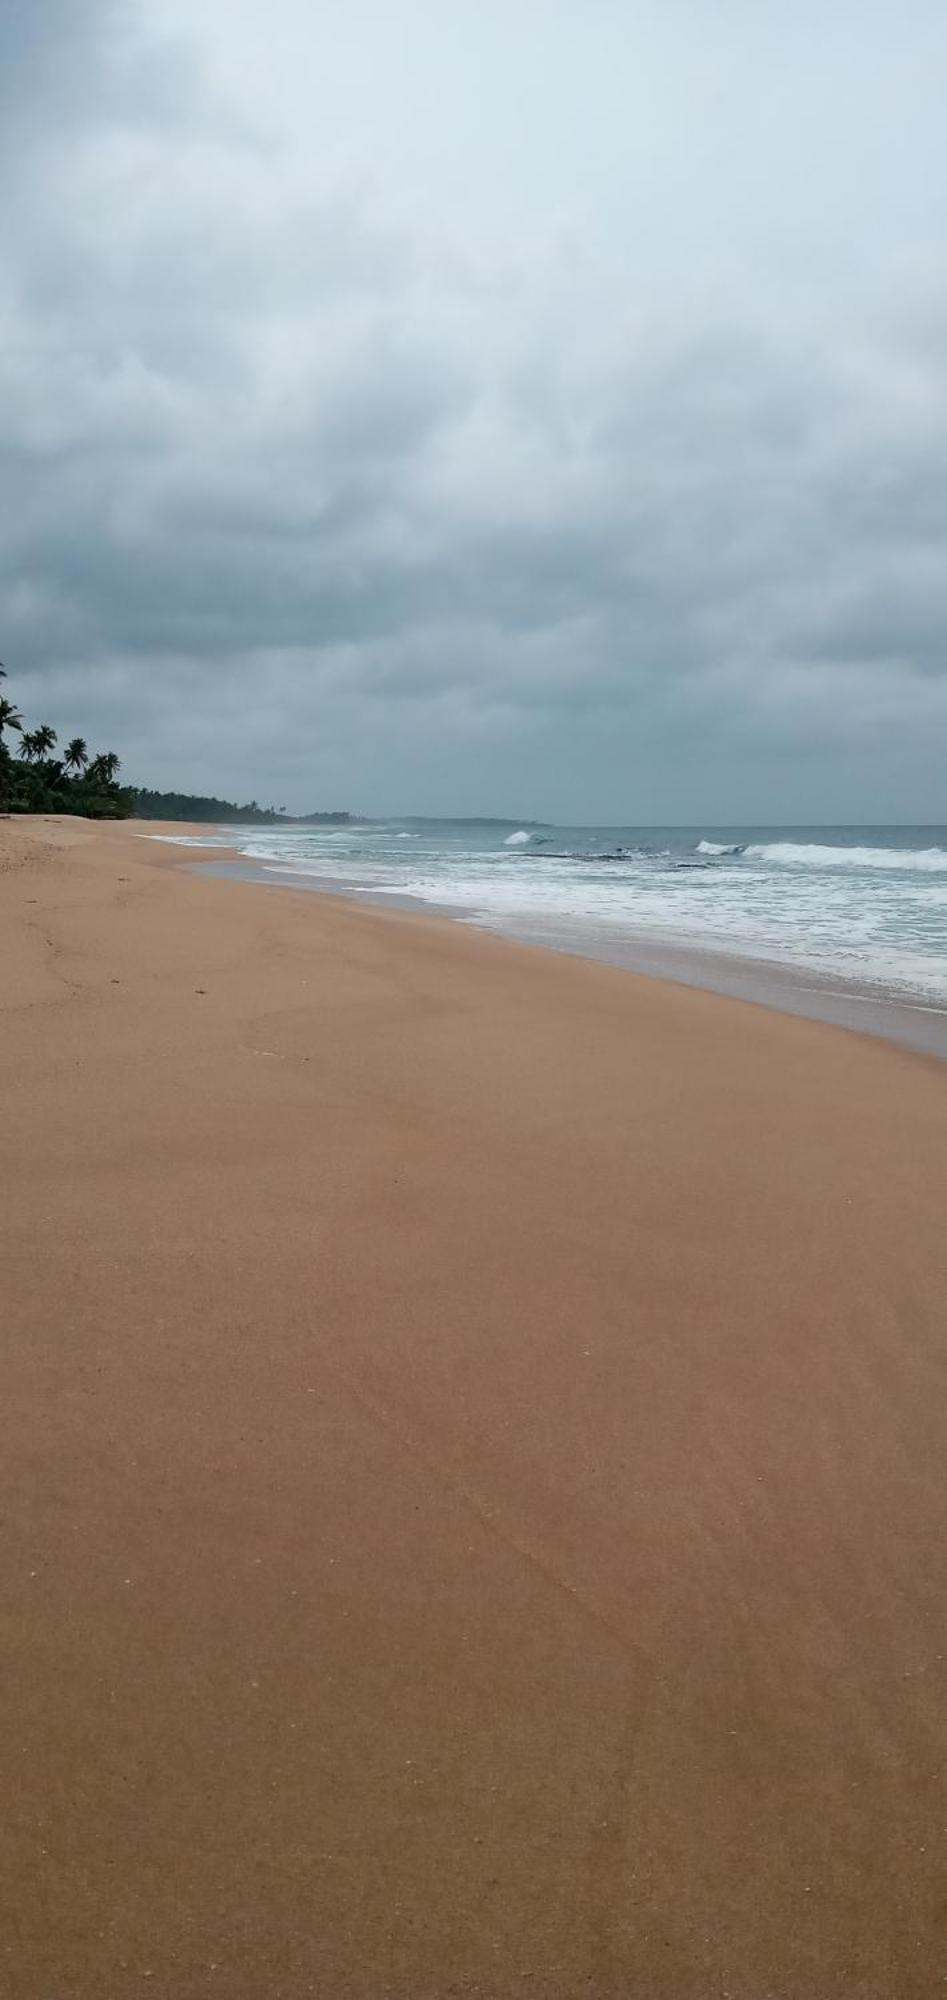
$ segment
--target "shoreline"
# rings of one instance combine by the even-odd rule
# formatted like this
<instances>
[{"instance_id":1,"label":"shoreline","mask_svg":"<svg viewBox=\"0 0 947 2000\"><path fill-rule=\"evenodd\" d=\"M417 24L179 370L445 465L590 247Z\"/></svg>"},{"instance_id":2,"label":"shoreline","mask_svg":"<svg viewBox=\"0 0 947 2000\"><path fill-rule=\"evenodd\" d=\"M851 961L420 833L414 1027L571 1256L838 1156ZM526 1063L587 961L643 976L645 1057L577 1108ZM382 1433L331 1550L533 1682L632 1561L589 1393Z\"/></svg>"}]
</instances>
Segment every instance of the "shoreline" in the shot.
<instances>
[{"instance_id":1,"label":"shoreline","mask_svg":"<svg viewBox=\"0 0 947 2000\"><path fill-rule=\"evenodd\" d=\"M0 1346L0 1508L6 1556L0 1718L0 1979L19 2000L202 1996L422 2000L627 1999L927 1999L943 1981L943 1828L947 1821L946 1487L947 1077L941 1062L871 1037L422 916L387 916L342 897L272 897L195 872L187 849L135 839L127 826L0 821L4 1339Z\"/></svg>"},{"instance_id":2,"label":"shoreline","mask_svg":"<svg viewBox=\"0 0 947 2000\"><path fill-rule=\"evenodd\" d=\"M947 1061L947 1006L868 988L802 967L641 931L612 936L603 930L578 922L556 924L548 920L507 922L403 894L360 889L341 875L337 878L293 876L289 864L271 866L243 857L236 848L227 847L228 859L190 862L195 871L213 878L345 898L357 907L439 918L538 949L612 966L640 976L678 984L880 1038ZM169 840L165 833L151 838Z\"/></svg>"}]
</instances>

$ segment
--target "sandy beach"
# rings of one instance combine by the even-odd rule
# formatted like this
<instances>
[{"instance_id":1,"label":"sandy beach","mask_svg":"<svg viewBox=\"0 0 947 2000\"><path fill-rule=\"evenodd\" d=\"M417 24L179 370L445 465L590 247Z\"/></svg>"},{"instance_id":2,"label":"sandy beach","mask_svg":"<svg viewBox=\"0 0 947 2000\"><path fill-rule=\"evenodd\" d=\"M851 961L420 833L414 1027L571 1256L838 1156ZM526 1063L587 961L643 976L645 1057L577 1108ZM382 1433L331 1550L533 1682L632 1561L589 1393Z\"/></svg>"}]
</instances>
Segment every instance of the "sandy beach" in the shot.
<instances>
[{"instance_id":1,"label":"sandy beach","mask_svg":"<svg viewBox=\"0 0 947 2000\"><path fill-rule=\"evenodd\" d=\"M947 1065L831 1026L490 938L456 924L204 877L130 825L0 821L2 1146L0 1420L3 1544L0 1994L12 2000L124 2000L124 1996L437 2000L449 1995L911 2000L944 1992L947 1947Z\"/></svg>"}]
</instances>

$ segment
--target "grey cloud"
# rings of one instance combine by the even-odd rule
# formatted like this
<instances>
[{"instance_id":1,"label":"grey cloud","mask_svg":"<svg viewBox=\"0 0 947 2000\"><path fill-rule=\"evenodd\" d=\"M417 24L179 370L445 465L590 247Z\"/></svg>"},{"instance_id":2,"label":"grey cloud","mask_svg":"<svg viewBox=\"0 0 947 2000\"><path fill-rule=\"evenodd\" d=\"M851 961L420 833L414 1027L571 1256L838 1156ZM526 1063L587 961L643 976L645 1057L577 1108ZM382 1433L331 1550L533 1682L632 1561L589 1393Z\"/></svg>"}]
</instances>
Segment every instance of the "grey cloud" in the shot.
<instances>
[{"instance_id":1,"label":"grey cloud","mask_svg":"<svg viewBox=\"0 0 947 2000\"><path fill-rule=\"evenodd\" d=\"M3 113L2 128L8 144L34 131L38 108L43 116L43 135L66 124L71 127L98 112L104 95L108 71L108 33L115 11L109 0L9 0L0 15L0 107Z\"/></svg>"},{"instance_id":2,"label":"grey cloud","mask_svg":"<svg viewBox=\"0 0 947 2000\"><path fill-rule=\"evenodd\" d=\"M682 273L652 296L605 243L581 249L555 224L516 260L506 245L470 247L394 208L370 177L306 183L298 162L244 131L179 43L162 49L136 10L45 2L35 13L65 38L53 55L31 12L3 18L0 55L15 48L27 143L8 224L0 377L0 485L9 527L0 550L2 641L21 704L86 734L100 731L144 781L379 809L488 810L641 818L827 817L836 783L839 817L942 811L931 730L943 716L947 378L933 331L947 312L947 285L935 259L921 255L900 311L880 287L812 302L762 296L746 270L709 295Z\"/></svg>"}]
</instances>

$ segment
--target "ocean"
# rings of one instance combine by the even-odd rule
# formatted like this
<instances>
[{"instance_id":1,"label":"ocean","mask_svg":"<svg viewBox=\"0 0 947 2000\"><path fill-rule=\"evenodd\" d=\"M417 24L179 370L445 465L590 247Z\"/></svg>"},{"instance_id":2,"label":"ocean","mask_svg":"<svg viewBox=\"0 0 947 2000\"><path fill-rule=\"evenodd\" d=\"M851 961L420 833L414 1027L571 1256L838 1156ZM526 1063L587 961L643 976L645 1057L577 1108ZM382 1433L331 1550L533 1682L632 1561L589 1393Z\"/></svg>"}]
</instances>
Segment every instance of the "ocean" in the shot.
<instances>
[{"instance_id":1,"label":"ocean","mask_svg":"<svg viewBox=\"0 0 947 2000\"><path fill-rule=\"evenodd\" d=\"M696 963L755 966L869 997L947 1010L947 827L725 827L564 826L506 821L405 819L360 822L342 827L240 826L225 829L229 844L265 879L448 911L465 921L522 938L654 970L654 949L688 955Z\"/></svg>"}]
</instances>

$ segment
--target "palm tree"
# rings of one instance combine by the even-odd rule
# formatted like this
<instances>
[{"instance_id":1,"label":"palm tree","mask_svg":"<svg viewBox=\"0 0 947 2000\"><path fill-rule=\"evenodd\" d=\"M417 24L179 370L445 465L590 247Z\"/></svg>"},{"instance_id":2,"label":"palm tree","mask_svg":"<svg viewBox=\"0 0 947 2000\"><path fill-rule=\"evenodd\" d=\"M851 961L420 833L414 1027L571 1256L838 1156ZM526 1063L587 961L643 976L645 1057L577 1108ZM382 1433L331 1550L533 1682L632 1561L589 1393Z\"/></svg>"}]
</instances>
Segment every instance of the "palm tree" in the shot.
<instances>
[{"instance_id":1,"label":"palm tree","mask_svg":"<svg viewBox=\"0 0 947 2000\"><path fill-rule=\"evenodd\" d=\"M22 734L21 745L23 756L31 762L40 755L40 749L38 731L24 731Z\"/></svg>"},{"instance_id":2,"label":"palm tree","mask_svg":"<svg viewBox=\"0 0 947 2000\"><path fill-rule=\"evenodd\" d=\"M66 748L64 756L64 763L66 770L77 773L84 768L88 761L88 753L86 741L80 737L76 737L69 742Z\"/></svg>"},{"instance_id":3,"label":"palm tree","mask_svg":"<svg viewBox=\"0 0 947 2000\"><path fill-rule=\"evenodd\" d=\"M116 753L99 753L90 766L90 775L95 775L107 784L112 784L120 767L120 761Z\"/></svg>"},{"instance_id":4,"label":"palm tree","mask_svg":"<svg viewBox=\"0 0 947 2000\"><path fill-rule=\"evenodd\" d=\"M50 725L45 723L38 726L34 733L37 755L41 758L45 758L55 745L57 740L57 735Z\"/></svg>"},{"instance_id":5,"label":"palm tree","mask_svg":"<svg viewBox=\"0 0 947 2000\"><path fill-rule=\"evenodd\" d=\"M0 740L2 740L4 729L8 728L22 731L22 719L12 703L5 697L0 697Z\"/></svg>"}]
</instances>

